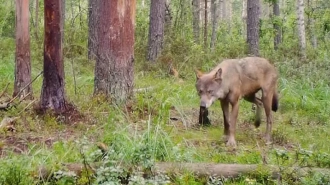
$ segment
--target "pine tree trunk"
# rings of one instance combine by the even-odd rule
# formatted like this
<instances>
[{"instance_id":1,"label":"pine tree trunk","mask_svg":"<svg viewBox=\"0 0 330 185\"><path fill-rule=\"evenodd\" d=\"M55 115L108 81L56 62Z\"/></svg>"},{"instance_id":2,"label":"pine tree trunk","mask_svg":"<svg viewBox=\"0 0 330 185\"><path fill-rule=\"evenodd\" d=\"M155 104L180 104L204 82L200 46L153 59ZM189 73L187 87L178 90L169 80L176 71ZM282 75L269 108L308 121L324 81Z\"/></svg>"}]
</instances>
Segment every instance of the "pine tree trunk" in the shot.
<instances>
[{"instance_id":1,"label":"pine tree trunk","mask_svg":"<svg viewBox=\"0 0 330 185\"><path fill-rule=\"evenodd\" d=\"M306 58L306 43L305 28L304 11L304 1L302 0L297 0L297 14L298 18L297 22L298 32L299 41L300 49L300 53L301 57Z\"/></svg>"},{"instance_id":2,"label":"pine tree trunk","mask_svg":"<svg viewBox=\"0 0 330 185\"><path fill-rule=\"evenodd\" d=\"M251 54L255 56L259 56L259 24L260 24L259 20L260 12L259 14L259 9L260 5L259 0L247 0L247 41L249 50L249 54Z\"/></svg>"},{"instance_id":3,"label":"pine tree trunk","mask_svg":"<svg viewBox=\"0 0 330 185\"><path fill-rule=\"evenodd\" d=\"M64 69L63 58L62 45L62 35L61 31L62 23L62 0L44 0L45 10L45 17L44 22L45 28L44 51L44 64L43 83L41 92L40 105L43 110L48 109L53 109L57 113L63 113L66 109L65 98L65 94Z\"/></svg>"},{"instance_id":4,"label":"pine tree trunk","mask_svg":"<svg viewBox=\"0 0 330 185\"><path fill-rule=\"evenodd\" d=\"M99 12L98 8L99 0L89 0L88 3L88 26L88 59L91 60L95 60L97 49L98 44L97 31L98 20Z\"/></svg>"},{"instance_id":5,"label":"pine tree trunk","mask_svg":"<svg viewBox=\"0 0 330 185\"><path fill-rule=\"evenodd\" d=\"M274 24L274 26L273 24L275 32L274 43L274 49L276 50L278 49L278 45L281 43L282 37L282 33L281 28L278 21L280 16L280 11L279 4L278 0L274 0L276 1L273 1L273 14L274 18L278 19L277 20Z\"/></svg>"},{"instance_id":6,"label":"pine tree trunk","mask_svg":"<svg viewBox=\"0 0 330 185\"><path fill-rule=\"evenodd\" d=\"M207 46L207 42L208 38L207 40L208 35L208 31L207 27L208 23L208 10L207 12L208 7L207 2L209 1L205 0L204 3L205 7L204 5L204 46L206 50Z\"/></svg>"},{"instance_id":7,"label":"pine tree trunk","mask_svg":"<svg viewBox=\"0 0 330 185\"><path fill-rule=\"evenodd\" d=\"M247 0L242 0L242 11L241 15L242 21L242 32L245 39L246 34L245 33L247 33L246 27L247 25Z\"/></svg>"},{"instance_id":8,"label":"pine tree trunk","mask_svg":"<svg viewBox=\"0 0 330 185\"><path fill-rule=\"evenodd\" d=\"M211 50L214 50L215 42L216 42L216 38L218 23L217 9L218 5L217 0L211 0L211 10L212 26L212 31L210 45Z\"/></svg>"},{"instance_id":9,"label":"pine tree trunk","mask_svg":"<svg viewBox=\"0 0 330 185\"><path fill-rule=\"evenodd\" d=\"M123 0L121 1L98 1L99 15L99 22L97 30L98 38L99 39L97 53L95 69L95 75L94 94L104 94L112 99L116 103L123 103L131 97L133 93L133 80L134 76L133 74L134 52L134 38L135 12L136 0Z\"/></svg>"},{"instance_id":10,"label":"pine tree trunk","mask_svg":"<svg viewBox=\"0 0 330 185\"><path fill-rule=\"evenodd\" d=\"M199 43L200 41L200 0L194 0L192 1L193 9L193 27L194 39L196 43Z\"/></svg>"},{"instance_id":11,"label":"pine tree trunk","mask_svg":"<svg viewBox=\"0 0 330 185\"><path fill-rule=\"evenodd\" d=\"M15 68L15 74L14 91L13 96L15 96L22 90L23 90L19 97L23 97L29 94L32 98L32 85L28 85L31 81L31 74L30 51L30 43L29 20L29 0L16 0L16 45ZM26 84L28 86L25 88Z\"/></svg>"},{"instance_id":12,"label":"pine tree trunk","mask_svg":"<svg viewBox=\"0 0 330 185\"><path fill-rule=\"evenodd\" d=\"M151 1L150 12L150 19L149 30L148 49L147 60L153 62L155 62L161 53L163 48L164 33L165 13L165 0L153 0Z\"/></svg>"}]
</instances>

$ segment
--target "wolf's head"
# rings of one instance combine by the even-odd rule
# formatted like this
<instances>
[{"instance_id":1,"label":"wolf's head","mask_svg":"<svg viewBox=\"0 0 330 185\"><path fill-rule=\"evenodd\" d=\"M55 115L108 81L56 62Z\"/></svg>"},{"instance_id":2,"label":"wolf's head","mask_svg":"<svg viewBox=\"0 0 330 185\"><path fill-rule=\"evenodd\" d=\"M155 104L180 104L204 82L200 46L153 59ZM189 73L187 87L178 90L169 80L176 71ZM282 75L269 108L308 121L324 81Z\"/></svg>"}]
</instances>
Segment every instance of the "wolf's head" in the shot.
<instances>
[{"instance_id":1,"label":"wolf's head","mask_svg":"<svg viewBox=\"0 0 330 185\"><path fill-rule=\"evenodd\" d=\"M214 75L208 74L204 74L196 69L196 77L197 79L196 84L196 88L197 92L200 97L200 107L208 108L212 105L215 100L224 98L225 94L225 92L222 86L222 76L221 78L222 73L222 69L220 68Z\"/></svg>"}]
</instances>

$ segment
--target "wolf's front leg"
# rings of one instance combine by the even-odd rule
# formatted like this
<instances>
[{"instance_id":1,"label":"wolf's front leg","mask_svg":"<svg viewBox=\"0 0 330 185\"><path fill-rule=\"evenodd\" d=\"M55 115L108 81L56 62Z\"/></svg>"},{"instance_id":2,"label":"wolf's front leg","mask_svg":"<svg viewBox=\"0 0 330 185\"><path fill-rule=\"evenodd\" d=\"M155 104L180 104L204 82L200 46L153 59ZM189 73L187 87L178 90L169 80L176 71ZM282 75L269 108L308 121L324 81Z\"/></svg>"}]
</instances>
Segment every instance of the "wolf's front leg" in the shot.
<instances>
[{"instance_id":1,"label":"wolf's front leg","mask_svg":"<svg viewBox=\"0 0 330 185\"><path fill-rule=\"evenodd\" d=\"M223 114L224 122L224 134L223 138L224 142L227 142L229 140L229 136L230 120L229 121L230 117L229 106L229 102L225 100L222 100L220 101Z\"/></svg>"},{"instance_id":2,"label":"wolf's front leg","mask_svg":"<svg viewBox=\"0 0 330 185\"><path fill-rule=\"evenodd\" d=\"M239 104L238 100L235 102L231 103L232 107L231 115L230 116L230 122L229 133L229 137L228 141L226 145L229 146L236 147L235 133L236 131L236 124L239 108Z\"/></svg>"}]
</instances>

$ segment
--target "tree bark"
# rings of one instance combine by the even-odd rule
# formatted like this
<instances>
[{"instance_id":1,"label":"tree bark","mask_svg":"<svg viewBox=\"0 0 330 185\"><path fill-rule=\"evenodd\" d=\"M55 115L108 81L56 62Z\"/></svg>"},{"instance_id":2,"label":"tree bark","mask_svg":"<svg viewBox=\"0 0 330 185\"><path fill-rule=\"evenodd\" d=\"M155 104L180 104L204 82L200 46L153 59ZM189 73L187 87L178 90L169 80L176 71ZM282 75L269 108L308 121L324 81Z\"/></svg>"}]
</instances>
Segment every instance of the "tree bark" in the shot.
<instances>
[{"instance_id":1,"label":"tree bark","mask_svg":"<svg viewBox=\"0 0 330 185\"><path fill-rule=\"evenodd\" d=\"M204 3L205 7L204 5L204 46L206 50L207 46L207 41L208 39L207 40L208 35L208 31L207 27L208 21L208 10L207 12L208 7L207 2L209 0L205 0Z\"/></svg>"},{"instance_id":2,"label":"tree bark","mask_svg":"<svg viewBox=\"0 0 330 185\"><path fill-rule=\"evenodd\" d=\"M40 104L41 109L45 110L48 109L53 109L55 113L63 113L66 109L64 75L63 53L62 48L62 11L62 0L44 0L44 7L45 5L44 14L45 35L44 44L44 66L43 81L41 93Z\"/></svg>"},{"instance_id":3,"label":"tree bark","mask_svg":"<svg viewBox=\"0 0 330 185\"><path fill-rule=\"evenodd\" d=\"M150 12L149 35L148 44L148 49L147 60L153 62L155 62L160 54L161 54L163 47L164 33L165 13L165 1L163 0L153 0L151 1Z\"/></svg>"},{"instance_id":4,"label":"tree bark","mask_svg":"<svg viewBox=\"0 0 330 185\"><path fill-rule=\"evenodd\" d=\"M212 32L211 36L210 47L212 51L214 50L215 42L216 42L216 38L218 23L218 17L217 13L218 1L216 0L211 0L211 10L212 26Z\"/></svg>"},{"instance_id":5,"label":"tree bark","mask_svg":"<svg viewBox=\"0 0 330 185\"><path fill-rule=\"evenodd\" d=\"M95 60L97 50L98 42L97 29L99 13L99 10L98 5L101 3L97 2L100 0L89 0L88 3L88 26L88 59L91 60Z\"/></svg>"},{"instance_id":6,"label":"tree bark","mask_svg":"<svg viewBox=\"0 0 330 185\"><path fill-rule=\"evenodd\" d=\"M200 43L200 0L194 0L192 1L193 13L193 30L195 43Z\"/></svg>"},{"instance_id":7,"label":"tree bark","mask_svg":"<svg viewBox=\"0 0 330 185\"><path fill-rule=\"evenodd\" d=\"M117 104L125 101L131 97L133 92L133 76L134 48L134 37L135 15L136 0L123 0L121 1L98 1L99 22L97 30L97 33L99 41L97 51L95 71L95 75L94 94L104 94L113 99Z\"/></svg>"},{"instance_id":8,"label":"tree bark","mask_svg":"<svg viewBox=\"0 0 330 185\"><path fill-rule=\"evenodd\" d=\"M259 19L260 13L259 9L260 5L259 0L247 0L247 40L249 52L249 54L251 54L255 56L259 56L259 26L260 24Z\"/></svg>"},{"instance_id":9,"label":"tree bark","mask_svg":"<svg viewBox=\"0 0 330 185\"><path fill-rule=\"evenodd\" d=\"M274 49L276 50L278 49L278 45L281 43L282 37L282 31L279 23L280 11L279 4L278 0L274 0L273 3L273 16L275 19L275 21L273 25L274 27L275 32L274 43Z\"/></svg>"},{"instance_id":10,"label":"tree bark","mask_svg":"<svg viewBox=\"0 0 330 185\"><path fill-rule=\"evenodd\" d=\"M19 96L24 97L29 94L32 98L32 85L28 85L31 80L31 74L30 51L30 43L29 20L29 0L16 0L16 45L15 68L15 75L14 90L13 94L14 98L27 84L28 86L22 92Z\"/></svg>"},{"instance_id":11,"label":"tree bark","mask_svg":"<svg viewBox=\"0 0 330 185\"><path fill-rule=\"evenodd\" d=\"M242 0L242 15L241 13L242 23L243 23L242 26L242 33L247 33L247 28L246 30L247 22L247 0ZM247 35L243 34L244 38L245 38L245 36Z\"/></svg>"},{"instance_id":12,"label":"tree bark","mask_svg":"<svg viewBox=\"0 0 330 185\"><path fill-rule=\"evenodd\" d=\"M298 19L297 21L298 33L300 49L300 54L302 58L306 58L306 43L305 28L304 11L304 1L302 0L297 0L297 15Z\"/></svg>"}]
</instances>

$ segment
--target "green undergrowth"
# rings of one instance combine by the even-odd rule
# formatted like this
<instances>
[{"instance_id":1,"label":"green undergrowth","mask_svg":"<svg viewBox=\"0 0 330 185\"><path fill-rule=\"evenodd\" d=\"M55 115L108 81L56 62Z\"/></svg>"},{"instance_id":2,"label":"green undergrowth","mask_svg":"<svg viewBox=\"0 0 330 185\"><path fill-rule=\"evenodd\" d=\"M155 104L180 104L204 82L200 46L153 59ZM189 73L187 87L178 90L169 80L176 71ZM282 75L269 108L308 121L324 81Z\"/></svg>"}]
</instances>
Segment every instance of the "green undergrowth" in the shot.
<instances>
[{"instance_id":1,"label":"green undergrowth","mask_svg":"<svg viewBox=\"0 0 330 185\"><path fill-rule=\"evenodd\" d=\"M27 104L19 105L15 108L0 113L1 117L8 116L21 116L15 125L17 132L2 131L0 147L5 153L1 158L0 180L1 184L30 184L38 181L44 184L84 184L127 183L136 184L147 183L201 184L205 183L244 184L254 183L259 184L276 184L277 180L270 174L263 171L233 179L227 179L212 177L197 177L187 171L178 176L156 175L143 175L157 162L203 162L249 164L266 164L276 166L281 172L283 182L290 184L308 184L329 183L329 177L315 173L302 177L287 169L293 166L330 168L330 153L328 145L329 122L327 112L329 110L328 79L329 72L323 66L330 61L324 56L324 60L298 65L298 61L279 61L275 63L280 73L279 86L278 90L280 95L280 110L274 114L273 145L266 145L262 138L265 128L264 118L261 128L255 129L253 125L254 113L249 103L241 101L236 137L239 147L235 150L228 149L221 139L223 134L222 115L219 103L215 103L210 109L210 117L212 125L208 127L194 127L198 119L198 97L194 88L195 76L192 70L181 70L183 78L179 80L170 76L164 70L154 71L135 71L135 95L129 106L121 106L111 105L102 97L93 97L93 64L87 63L72 65L71 60L66 60L66 85L67 99L74 104L85 117L78 122L64 123L50 116L40 117L30 109L18 114ZM86 173L79 177L64 170L63 163L85 163L91 164L96 162L100 163L94 174ZM6 82L11 82L13 77L13 69L12 58L8 57L7 62L1 65L2 78L1 89L5 88ZM45 166L56 175L45 179L37 180L39 166ZM35 98L40 92L42 78L33 83ZM96 147L99 141L109 147L105 154ZM38 69L34 68L32 73L35 77L38 73ZM129 168L118 164L130 164ZM206 69L213 64L204 64ZM34 66L41 66L35 62ZM7 91L11 92L12 86Z\"/></svg>"}]
</instances>

